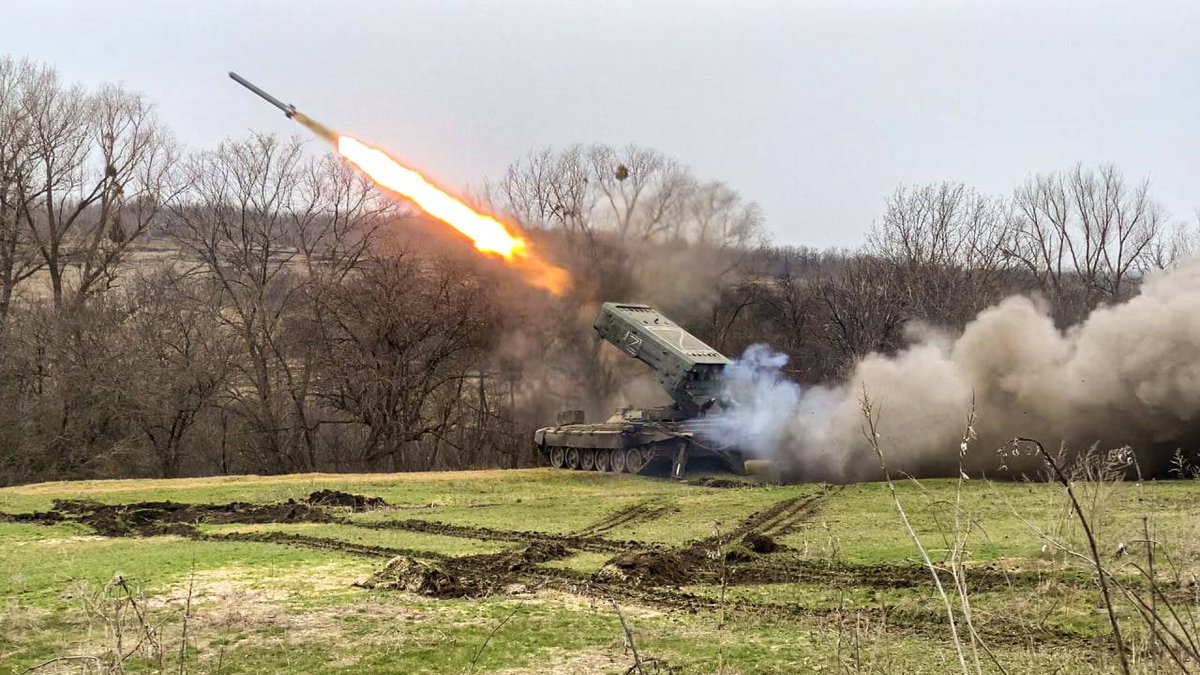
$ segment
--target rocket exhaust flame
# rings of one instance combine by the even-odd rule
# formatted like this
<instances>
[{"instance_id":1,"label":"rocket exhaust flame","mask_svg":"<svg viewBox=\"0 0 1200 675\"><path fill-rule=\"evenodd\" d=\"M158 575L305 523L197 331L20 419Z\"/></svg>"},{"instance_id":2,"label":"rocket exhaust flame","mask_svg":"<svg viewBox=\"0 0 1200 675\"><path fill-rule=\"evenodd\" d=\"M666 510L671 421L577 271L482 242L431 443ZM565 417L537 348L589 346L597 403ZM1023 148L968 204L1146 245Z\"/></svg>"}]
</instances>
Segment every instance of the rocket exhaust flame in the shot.
<instances>
[{"instance_id":1,"label":"rocket exhaust flame","mask_svg":"<svg viewBox=\"0 0 1200 675\"><path fill-rule=\"evenodd\" d=\"M569 284L569 275L565 270L546 261L535 253L526 239L498 220L479 213L464 203L439 189L416 171L406 167L382 150L368 145L350 136L338 135L334 144L336 151L382 188L408 199L428 214L449 225L473 241L476 249L482 253L499 255L520 273L528 283L560 296Z\"/></svg>"},{"instance_id":2,"label":"rocket exhaust flame","mask_svg":"<svg viewBox=\"0 0 1200 675\"><path fill-rule=\"evenodd\" d=\"M230 77L284 112L286 116L300 123L320 138L330 143L335 151L381 188L413 203L426 213L449 225L472 241L477 250L486 255L499 256L531 285L557 295L564 293L571 282L567 271L545 260L532 249L531 243L514 228L481 213L437 187L418 172L406 166L385 152L350 136L339 134L272 96L231 71Z\"/></svg>"}]
</instances>

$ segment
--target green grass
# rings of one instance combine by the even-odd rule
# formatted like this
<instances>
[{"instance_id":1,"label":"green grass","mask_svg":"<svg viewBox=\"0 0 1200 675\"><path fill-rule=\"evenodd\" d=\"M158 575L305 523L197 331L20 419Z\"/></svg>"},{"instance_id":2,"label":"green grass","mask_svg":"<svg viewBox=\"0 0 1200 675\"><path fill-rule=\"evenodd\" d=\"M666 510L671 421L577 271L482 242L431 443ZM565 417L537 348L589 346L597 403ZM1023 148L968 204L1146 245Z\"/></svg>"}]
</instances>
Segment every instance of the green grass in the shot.
<instances>
[{"instance_id":1,"label":"green grass","mask_svg":"<svg viewBox=\"0 0 1200 675\"><path fill-rule=\"evenodd\" d=\"M80 644L80 635L96 627L85 609L86 602L114 596L110 586L116 577L122 577L133 591L154 597L180 591L194 575L239 579L249 590L266 587L304 593L319 585L309 574L318 568L324 576L337 569L343 575L365 578L373 568L363 561L320 551L311 551L267 544L235 542L200 542L174 537L158 537L150 539L60 538L27 539L23 545L7 545L12 526L6 524L1 532L5 537L0 556L0 598L5 599L0 614L0 662L31 665ZM57 525L51 529L78 537L77 527Z\"/></svg>"},{"instance_id":2,"label":"green grass","mask_svg":"<svg viewBox=\"0 0 1200 675\"><path fill-rule=\"evenodd\" d=\"M314 672L337 670L360 673L435 672L462 673L472 665L482 671L520 667L542 659L555 650L573 651L606 645L619 630L616 617L576 608L492 598L478 601L426 601L392 593L378 594L364 592L349 602L326 608L306 606L305 613L328 611L327 640L297 640L294 633L265 628L244 631L239 640L225 635L227 665L221 672L252 673L271 671Z\"/></svg>"},{"instance_id":3,"label":"green grass","mask_svg":"<svg viewBox=\"0 0 1200 675\"><path fill-rule=\"evenodd\" d=\"M581 552L567 558L543 563L544 567L564 569L584 574L593 574L601 568L609 560L614 556L610 553Z\"/></svg>"},{"instance_id":4,"label":"green grass","mask_svg":"<svg viewBox=\"0 0 1200 675\"><path fill-rule=\"evenodd\" d=\"M638 496L660 495L677 487L663 480L654 480L609 473L564 472L536 468L524 471L498 471L354 474L322 473L298 473L287 476L236 476L201 478L127 480L80 480L76 482L42 483L0 489L0 512L21 513L50 508L54 500L92 500L105 503L128 503L146 501L206 502L210 503L243 502L261 503L304 498L315 490L332 489L381 497L395 506L414 510L463 507L485 507L543 500L605 500L615 495Z\"/></svg>"},{"instance_id":5,"label":"green grass","mask_svg":"<svg viewBox=\"0 0 1200 675\"><path fill-rule=\"evenodd\" d=\"M677 544L713 536L720 527L728 528L755 512L768 507L783 499L816 495L823 489L813 485L743 489L719 489L673 484L669 482L614 476L607 486L602 483L593 491L575 483L581 474L570 473L567 494L562 494L555 483L542 483L522 494L495 495L495 501L467 506L447 506L418 509L386 509L354 515L350 519L361 522L376 522L404 518L504 530L568 534L583 532L623 509L645 503L668 508L668 515L639 521L603 532L605 536L625 540Z\"/></svg>"},{"instance_id":6,"label":"green grass","mask_svg":"<svg viewBox=\"0 0 1200 675\"><path fill-rule=\"evenodd\" d=\"M749 516L787 499L817 498L781 539L792 550L779 556L853 569L906 568L918 585L904 588L837 582L729 586L728 602L785 607L787 611L744 611L721 616L710 609L682 610L640 601L621 601L643 656L664 659L682 672L716 672L719 662L727 673L952 672L958 668L940 604L883 484L862 484L827 492L818 485L717 489L622 475L533 470L393 475L330 475L56 483L0 489L0 512L47 510L55 499L89 499L107 503L171 500L191 503L299 499L325 488L383 497L390 507L348 516L352 524L317 523L201 526L202 534L281 533L457 557L522 547L516 542L363 527L374 522L412 518L455 525L556 534L584 533L627 508L651 504L659 514L601 531L599 536L671 548L728 531ZM382 560L277 543L186 539L178 537L112 539L97 537L84 525L0 522L0 672L19 671L60 654L103 654L112 646L102 610L119 599L112 581L119 574L159 622L174 655L189 587L194 593L188 668L193 672L254 673L275 672L540 672L623 673L630 666L612 604L599 597L533 589L522 595L438 600L399 592L369 591L353 585L381 567ZM1118 666L1106 644L1109 626L1084 564L1044 553L1035 527L1079 548L1083 543L1060 486L935 480L898 483L899 495L915 528L936 562L945 558L956 506L970 529L965 562L997 571L1028 571L1021 584L972 593L976 622L1009 673L1115 671ZM1126 574L1134 557L1114 558L1119 543L1136 549L1144 513L1183 574L1200 570L1200 482L1079 485L1110 564ZM578 551L542 566L591 575L614 554ZM1118 609L1131 643L1145 635L1126 602ZM708 583L681 589L700 598L719 598L720 587ZM157 665L134 657L124 665L131 672L157 670Z\"/></svg>"},{"instance_id":7,"label":"green grass","mask_svg":"<svg viewBox=\"0 0 1200 675\"><path fill-rule=\"evenodd\" d=\"M913 527L933 557L945 557L953 538L955 506L958 502L964 529L969 529L967 560L976 563L1003 561L1033 565L1045 558L1040 530L1081 550L1086 546L1076 520L1069 516L1069 506L1060 485L963 481L960 494L957 481L929 480L897 483L898 493ZM848 486L823 504L807 523L783 539L786 544L809 552L816 559L836 558L843 563L863 565L915 562L917 553L907 532L899 524L895 507L884 484L872 483ZM1113 553L1121 543L1142 540L1142 513L1149 514L1159 537L1193 553L1198 549L1189 545L1200 537L1200 486L1194 483L1174 482L1149 482L1139 489L1133 482L1100 487L1095 500L1091 499L1095 486L1079 485L1087 513L1099 515L1093 521L1102 551Z\"/></svg>"}]
</instances>

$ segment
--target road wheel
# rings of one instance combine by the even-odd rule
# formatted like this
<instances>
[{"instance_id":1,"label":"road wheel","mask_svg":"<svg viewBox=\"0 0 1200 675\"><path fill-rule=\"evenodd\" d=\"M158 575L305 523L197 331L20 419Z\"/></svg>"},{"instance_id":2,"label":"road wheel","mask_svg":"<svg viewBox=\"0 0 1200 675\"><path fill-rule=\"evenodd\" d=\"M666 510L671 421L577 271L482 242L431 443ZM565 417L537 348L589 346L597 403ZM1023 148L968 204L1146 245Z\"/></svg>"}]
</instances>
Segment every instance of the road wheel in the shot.
<instances>
[{"instance_id":1,"label":"road wheel","mask_svg":"<svg viewBox=\"0 0 1200 675\"><path fill-rule=\"evenodd\" d=\"M567 468L573 470L578 470L581 465L580 451L575 448L569 448L566 452L566 457L565 459Z\"/></svg>"},{"instance_id":2,"label":"road wheel","mask_svg":"<svg viewBox=\"0 0 1200 675\"><path fill-rule=\"evenodd\" d=\"M621 449L615 449L610 454L610 467L613 472L620 473L624 472L626 469L626 452Z\"/></svg>"},{"instance_id":3,"label":"road wheel","mask_svg":"<svg viewBox=\"0 0 1200 675\"><path fill-rule=\"evenodd\" d=\"M596 450L596 470L603 472L607 472L611 471L611 457L612 453L608 450Z\"/></svg>"},{"instance_id":4,"label":"road wheel","mask_svg":"<svg viewBox=\"0 0 1200 675\"><path fill-rule=\"evenodd\" d=\"M626 472L633 474L639 473L643 466L644 459L641 451L636 448L631 448L625 452L625 468Z\"/></svg>"},{"instance_id":5,"label":"road wheel","mask_svg":"<svg viewBox=\"0 0 1200 675\"><path fill-rule=\"evenodd\" d=\"M550 464L553 468L560 469L564 467L566 459L566 452L564 448L559 446L550 447L549 456L549 460Z\"/></svg>"},{"instance_id":6,"label":"road wheel","mask_svg":"<svg viewBox=\"0 0 1200 675\"><path fill-rule=\"evenodd\" d=\"M587 471L595 470L595 464L596 454L594 450L583 450L580 454L580 469Z\"/></svg>"}]
</instances>

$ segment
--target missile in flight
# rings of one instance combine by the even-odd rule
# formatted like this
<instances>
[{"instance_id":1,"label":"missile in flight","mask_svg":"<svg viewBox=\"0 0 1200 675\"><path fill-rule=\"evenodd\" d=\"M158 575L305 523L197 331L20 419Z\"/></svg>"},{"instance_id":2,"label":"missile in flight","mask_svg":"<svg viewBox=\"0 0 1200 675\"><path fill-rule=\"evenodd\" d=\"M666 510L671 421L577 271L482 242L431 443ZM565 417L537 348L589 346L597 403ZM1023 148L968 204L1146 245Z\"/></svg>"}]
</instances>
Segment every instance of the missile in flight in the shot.
<instances>
[{"instance_id":1,"label":"missile in flight","mask_svg":"<svg viewBox=\"0 0 1200 675\"><path fill-rule=\"evenodd\" d=\"M283 112L288 119L293 119L307 128L316 135L326 141L336 145L336 134L327 127L297 110L293 104L286 104L277 98L238 74L232 71L228 73L230 78Z\"/></svg>"}]
</instances>

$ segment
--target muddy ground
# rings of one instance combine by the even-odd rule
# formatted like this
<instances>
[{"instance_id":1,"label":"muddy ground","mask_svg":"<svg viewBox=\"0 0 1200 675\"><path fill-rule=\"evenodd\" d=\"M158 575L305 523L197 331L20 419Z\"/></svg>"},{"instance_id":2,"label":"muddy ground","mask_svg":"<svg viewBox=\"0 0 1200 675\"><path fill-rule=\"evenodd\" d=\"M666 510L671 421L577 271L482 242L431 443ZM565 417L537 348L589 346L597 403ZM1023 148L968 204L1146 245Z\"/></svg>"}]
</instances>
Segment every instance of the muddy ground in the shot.
<instances>
[{"instance_id":1,"label":"muddy ground","mask_svg":"<svg viewBox=\"0 0 1200 675\"><path fill-rule=\"evenodd\" d=\"M783 500L746 518L722 534L674 548L609 538L629 525L664 517L673 507L655 502L639 503L616 512L574 534L557 535L541 532L500 530L407 519L363 523L347 520L347 513L387 507L383 500L331 491L315 492L303 500L264 504L191 504L156 502L110 505L87 501L56 501L51 511L3 516L7 520L38 523L80 522L104 537L139 537L169 534L205 540L253 541L337 551L349 555L379 558L380 570L360 585L378 590L400 590L437 597L482 597L497 594L522 594L547 588L584 596L690 612L723 610L757 615L810 616L823 612L784 604L723 601L683 591L684 586L706 584L730 586L812 582L834 588L908 588L929 586L929 572L918 566L848 566L804 559L776 541L812 519L826 499L841 488L831 487L816 496ZM401 530L488 541L511 542L514 548L498 553L450 557L435 552L356 544L331 539L283 532L203 534L196 529L201 524L303 523L342 523L358 527ZM1014 573L981 566L968 572L968 585L975 591L1037 585L1046 579L1046 573ZM612 557L594 575L544 564L581 552L612 553ZM926 617L898 615L882 605L876 612L893 627L939 636L945 628ZM1013 628L997 621L988 632L1001 643L1016 635L1052 642L1062 637L1045 628L1042 635L1030 636L1028 627ZM1091 579L1064 572L1054 574L1063 583L1088 585Z\"/></svg>"}]
</instances>

